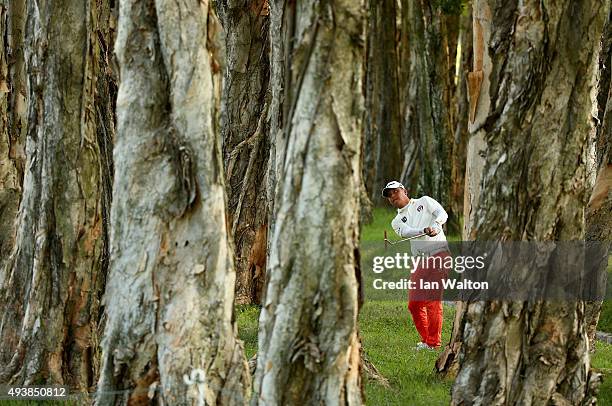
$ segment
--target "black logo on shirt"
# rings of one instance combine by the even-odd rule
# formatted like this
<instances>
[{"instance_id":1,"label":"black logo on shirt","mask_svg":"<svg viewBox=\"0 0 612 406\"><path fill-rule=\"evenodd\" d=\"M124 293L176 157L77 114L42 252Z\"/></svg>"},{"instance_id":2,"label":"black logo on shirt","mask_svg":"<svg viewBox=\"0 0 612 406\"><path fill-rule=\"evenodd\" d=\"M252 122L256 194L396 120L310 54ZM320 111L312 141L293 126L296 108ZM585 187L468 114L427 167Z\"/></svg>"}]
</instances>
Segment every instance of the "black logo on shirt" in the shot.
<instances>
[{"instance_id":1,"label":"black logo on shirt","mask_svg":"<svg viewBox=\"0 0 612 406\"><path fill-rule=\"evenodd\" d=\"M402 222L406 223L407 222L407 218L405 217L404 217L400 220L402 220Z\"/></svg>"},{"instance_id":2,"label":"black logo on shirt","mask_svg":"<svg viewBox=\"0 0 612 406\"><path fill-rule=\"evenodd\" d=\"M423 210L423 206L421 205L419 205L417 209L418 212L421 212Z\"/></svg>"}]
</instances>

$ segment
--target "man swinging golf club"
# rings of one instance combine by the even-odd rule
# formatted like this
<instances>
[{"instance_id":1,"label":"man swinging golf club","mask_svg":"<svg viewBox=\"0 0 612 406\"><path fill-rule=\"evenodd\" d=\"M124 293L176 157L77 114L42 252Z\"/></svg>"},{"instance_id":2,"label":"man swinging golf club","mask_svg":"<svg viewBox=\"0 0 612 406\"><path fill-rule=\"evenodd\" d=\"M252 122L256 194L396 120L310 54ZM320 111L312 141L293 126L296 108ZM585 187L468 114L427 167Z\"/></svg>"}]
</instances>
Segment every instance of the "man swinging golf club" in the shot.
<instances>
[{"instance_id":1,"label":"man swinging golf club","mask_svg":"<svg viewBox=\"0 0 612 406\"><path fill-rule=\"evenodd\" d=\"M418 267L412 274L410 279L416 288L409 291L408 307L417 330L421 338L421 342L417 344L416 349L434 349L440 347L443 318L442 296L443 290L441 280L448 274L442 265L446 263L445 259L450 256L447 241L441 226L448 220L448 216L441 204L427 195L416 199L408 197L407 191L401 183L396 181L390 181L383 190L382 194L397 210L397 214L391 224L395 232L402 238L410 238L412 256L422 256ZM436 286L430 282L438 282L439 289L420 289L424 281L427 286ZM436 257L441 257L436 260L431 260Z\"/></svg>"}]
</instances>

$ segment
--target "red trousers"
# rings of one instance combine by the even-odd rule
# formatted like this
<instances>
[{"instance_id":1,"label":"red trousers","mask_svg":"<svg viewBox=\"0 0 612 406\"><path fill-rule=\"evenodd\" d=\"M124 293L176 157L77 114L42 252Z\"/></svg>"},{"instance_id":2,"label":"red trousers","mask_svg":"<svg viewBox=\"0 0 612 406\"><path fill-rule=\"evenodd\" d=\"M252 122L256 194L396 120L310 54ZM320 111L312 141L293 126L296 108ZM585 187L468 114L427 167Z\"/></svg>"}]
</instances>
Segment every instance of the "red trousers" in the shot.
<instances>
[{"instance_id":1,"label":"red trousers","mask_svg":"<svg viewBox=\"0 0 612 406\"><path fill-rule=\"evenodd\" d=\"M443 309L441 300L443 293L443 289L442 280L447 276L448 272L444 267L439 265L445 263L445 259L449 257L449 253L445 251L429 257L424 257L423 262L411 276L410 280L414 282L415 288L409 290L409 295L408 308L411 314L415 326L421 337L421 341L432 347L437 347L441 345L441 333L443 321Z\"/></svg>"}]
</instances>

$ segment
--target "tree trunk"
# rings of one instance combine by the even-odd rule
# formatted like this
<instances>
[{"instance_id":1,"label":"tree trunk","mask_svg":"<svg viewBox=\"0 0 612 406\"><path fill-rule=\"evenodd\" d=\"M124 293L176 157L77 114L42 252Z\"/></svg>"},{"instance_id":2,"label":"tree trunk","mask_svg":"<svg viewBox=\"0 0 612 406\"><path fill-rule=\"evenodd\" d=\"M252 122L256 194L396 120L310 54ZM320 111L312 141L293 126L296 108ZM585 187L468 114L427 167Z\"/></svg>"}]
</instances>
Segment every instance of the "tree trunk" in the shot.
<instances>
[{"instance_id":1,"label":"tree trunk","mask_svg":"<svg viewBox=\"0 0 612 406\"><path fill-rule=\"evenodd\" d=\"M250 378L242 344L236 337L236 327L233 320L234 272L225 214L225 198L220 143L213 130L214 101L209 50L206 45L208 6L197 2L179 3L163 0L127 0L121 2L117 50L121 81L117 102L118 132L114 152L116 177L113 187L114 198L111 217L111 264L105 299L107 321L102 348L102 365L97 402L103 405L156 401L168 404L245 404Z\"/></svg>"},{"instance_id":2,"label":"tree trunk","mask_svg":"<svg viewBox=\"0 0 612 406\"><path fill-rule=\"evenodd\" d=\"M588 197L587 160L587 136L591 128L589 96L597 47L607 6L598 1L564 1L549 9L541 2L529 3L491 0L475 0L474 5L474 73L470 74L469 88L474 112L470 124L472 152L481 149L485 153L468 168L467 192L472 193L465 211L472 212L467 230L469 239L511 241L563 241L581 239L584 235L584 208ZM565 301L504 302L474 302L466 304L467 309L458 331L464 333L460 356L461 364L452 392L452 404L578 404L592 401L590 390L595 376L588 373L589 360L583 302ZM534 264L532 272L556 272L547 265L543 267Z\"/></svg>"},{"instance_id":3,"label":"tree trunk","mask_svg":"<svg viewBox=\"0 0 612 406\"><path fill-rule=\"evenodd\" d=\"M207 47L209 50L212 77L214 106L213 111L213 126L215 134L219 134L221 130L221 122L222 96L224 85L224 73L226 65L226 40L224 31L219 17L214 7L208 7L207 30ZM216 1L212 4L218 4Z\"/></svg>"},{"instance_id":4,"label":"tree trunk","mask_svg":"<svg viewBox=\"0 0 612 406\"><path fill-rule=\"evenodd\" d=\"M17 215L22 192L25 157L25 145L27 125L27 96L24 53L24 44L26 13L24 1L11 1L5 0L0 3L0 118L1 122L0 137L0 286L2 282L2 270L14 246L15 240L16 224L14 220Z\"/></svg>"},{"instance_id":5,"label":"tree trunk","mask_svg":"<svg viewBox=\"0 0 612 406\"><path fill-rule=\"evenodd\" d=\"M400 135L400 107L398 89L398 67L396 45L396 0L368 0L369 14L368 19L366 53L365 110L365 127L363 176L367 194L374 203L379 203L383 202L380 192L386 183L400 177L402 168L402 147Z\"/></svg>"},{"instance_id":6,"label":"tree trunk","mask_svg":"<svg viewBox=\"0 0 612 406\"><path fill-rule=\"evenodd\" d=\"M451 96L449 92L451 86L449 73L454 67L454 63L451 59L449 50L445 24L447 19L439 7L425 0L405 1L402 7L404 14L403 22L410 42L409 63L409 82L406 88L404 119L404 128L402 134L405 164L402 173L402 180L411 190L413 195L430 195L447 208L450 202L451 154L453 140L450 104Z\"/></svg>"},{"instance_id":7,"label":"tree trunk","mask_svg":"<svg viewBox=\"0 0 612 406\"><path fill-rule=\"evenodd\" d=\"M360 277L358 265L360 168L362 97L362 47L364 24L363 5L354 1L321 2L312 7L303 7L297 3L278 0L271 3L272 87L272 131L279 131L274 150L274 165L280 169L277 174L275 212L277 220L272 229L268 267L269 281L260 319L259 346L253 404L361 404L360 347L357 330L358 300Z\"/></svg>"},{"instance_id":8,"label":"tree trunk","mask_svg":"<svg viewBox=\"0 0 612 406\"><path fill-rule=\"evenodd\" d=\"M226 35L227 65L222 105L221 130L227 186L229 220L235 245L234 250L236 265L236 303L261 303L265 276L266 244L267 240L268 206L266 191L266 177L269 152L269 133L267 121L267 98L269 78L269 9L267 0L250 0L242 2L217 2Z\"/></svg>"},{"instance_id":9,"label":"tree trunk","mask_svg":"<svg viewBox=\"0 0 612 406\"><path fill-rule=\"evenodd\" d=\"M470 70L472 61L472 18L471 5L467 4L467 9L460 17L460 31L457 50L460 52L455 93L453 98L454 102L452 108L454 112L454 118L453 122L454 136L452 147L452 154L449 209L450 214L448 228L450 233L462 234L461 219L463 214L464 190L467 146L469 138L468 127L468 112L469 107L467 85L467 74Z\"/></svg>"},{"instance_id":10,"label":"tree trunk","mask_svg":"<svg viewBox=\"0 0 612 406\"><path fill-rule=\"evenodd\" d=\"M28 75L28 97L24 98L20 64L23 60L17 55L11 79L13 116L12 126L7 130L14 136L25 128L20 103L28 101L28 121L23 192L16 224L15 246L0 275L0 307L4 312L0 321L0 382L15 384L64 384L78 390L86 390L93 384L97 371L95 356L98 331L99 302L105 279L107 251L106 214L109 208L112 167L110 152L113 128L112 101L112 84L107 76L108 62L106 58L110 40L108 4L72 0L61 4L27 1L27 30L25 40L25 58ZM8 13L15 12L13 30L22 30L23 3L13 2ZM20 40L18 35L12 38L17 47Z\"/></svg>"},{"instance_id":11,"label":"tree trunk","mask_svg":"<svg viewBox=\"0 0 612 406\"><path fill-rule=\"evenodd\" d=\"M599 252L593 254L598 256L605 262L597 276L593 275L593 284L597 287L606 287L606 266L612 232L612 200L609 191L612 186L612 156L610 152L612 145L612 88L611 84L612 68L612 16L610 12L603 31L599 61L598 88L597 98L598 110L597 114L598 122L594 145L597 176L586 211L586 240L603 243L601 247L597 247ZM602 301L592 301L587 303L585 312L588 338L593 352L595 341L596 329L601 310Z\"/></svg>"}]
</instances>

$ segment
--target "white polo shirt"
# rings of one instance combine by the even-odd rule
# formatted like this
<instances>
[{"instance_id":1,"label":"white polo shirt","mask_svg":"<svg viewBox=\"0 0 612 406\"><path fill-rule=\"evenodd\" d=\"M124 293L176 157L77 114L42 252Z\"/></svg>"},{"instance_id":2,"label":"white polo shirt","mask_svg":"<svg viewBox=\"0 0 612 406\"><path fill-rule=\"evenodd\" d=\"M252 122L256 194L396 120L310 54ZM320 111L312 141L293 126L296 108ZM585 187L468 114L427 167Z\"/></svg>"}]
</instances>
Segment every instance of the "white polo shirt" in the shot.
<instances>
[{"instance_id":1,"label":"white polo shirt","mask_svg":"<svg viewBox=\"0 0 612 406\"><path fill-rule=\"evenodd\" d=\"M439 231L435 237L424 236L411 240L411 247L412 255L433 255L444 250L448 250L448 246L445 235L442 229L442 225L447 221L448 215L442 206L435 200L427 195L417 199L410 199L409 203L402 208L397 210L397 215L392 221L391 225L395 232L402 238L412 237L423 233L424 229L428 227L433 227Z\"/></svg>"}]
</instances>

